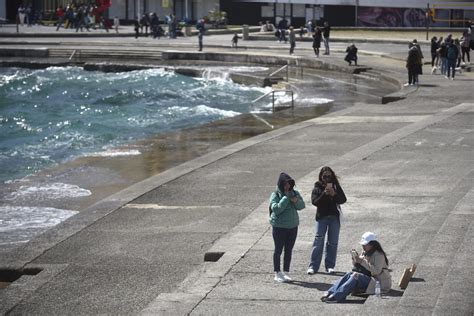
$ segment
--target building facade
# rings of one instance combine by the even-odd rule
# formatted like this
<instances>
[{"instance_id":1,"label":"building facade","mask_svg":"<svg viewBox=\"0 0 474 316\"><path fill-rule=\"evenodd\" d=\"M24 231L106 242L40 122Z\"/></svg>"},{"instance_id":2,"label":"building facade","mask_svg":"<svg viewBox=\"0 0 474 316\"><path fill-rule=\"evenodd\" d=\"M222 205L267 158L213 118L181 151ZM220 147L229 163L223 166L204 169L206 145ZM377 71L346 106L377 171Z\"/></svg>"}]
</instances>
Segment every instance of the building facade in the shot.
<instances>
[{"instance_id":1,"label":"building facade","mask_svg":"<svg viewBox=\"0 0 474 316\"><path fill-rule=\"evenodd\" d=\"M283 16L294 26L298 27L304 25L309 19L320 23L327 21L334 26L388 27L425 27L428 18L431 26L446 27L462 26L466 20L474 20L474 0L438 0L432 1L420 0L296 0L230 0L221 2L221 10L229 12L229 24L249 24L254 25L261 21L270 21L276 25ZM427 16L428 7L434 10L434 20Z\"/></svg>"},{"instance_id":2,"label":"building facade","mask_svg":"<svg viewBox=\"0 0 474 316\"><path fill-rule=\"evenodd\" d=\"M283 16L293 25L298 27L305 24L309 19L317 22L328 21L334 26L391 27L425 27L428 19L431 26L448 27L454 27L463 26L465 20L474 20L474 0L336 0L180 0L0 0L0 18L4 20L15 21L16 11L20 4L31 5L35 12L41 12L41 19L46 20L53 19L55 9L59 6L65 7L70 3L101 2L105 1L110 2L110 7L105 11L105 15L110 18L117 16L122 20L131 21L145 13L156 12L162 21L169 13L175 13L179 21L194 21L208 15L209 11L215 9L227 12L228 24L239 25L245 24L256 25L267 20L276 24ZM427 16L428 8L434 9L433 15L434 20Z\"/></svg>"}]
</instances>

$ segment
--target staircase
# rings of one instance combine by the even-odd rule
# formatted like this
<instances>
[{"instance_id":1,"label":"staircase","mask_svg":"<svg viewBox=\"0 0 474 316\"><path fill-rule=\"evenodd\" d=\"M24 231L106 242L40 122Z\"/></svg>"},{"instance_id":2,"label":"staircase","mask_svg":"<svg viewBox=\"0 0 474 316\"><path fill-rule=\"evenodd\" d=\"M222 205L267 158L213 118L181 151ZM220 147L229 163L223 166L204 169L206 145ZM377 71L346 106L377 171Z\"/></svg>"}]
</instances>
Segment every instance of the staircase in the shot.
<instances>
[{"instance_id":1,"label":"staircase","mask_svg":"<svg viewBox=\"0 0 474 316\"><path fill-rule=\"evenodd\" d=\"M71 58L71 62L84 62L91 59L104 59L104 57L108 59L115 60L144 61L142 60L153 61L162 61L162 56L160 51L142 50L117 50L117 49L105 51L100 49L92 49L82 48L77 50L70 48L54 48L49 50L49 58L63 58L67 59Z\"/></svg>"}]
</instances>

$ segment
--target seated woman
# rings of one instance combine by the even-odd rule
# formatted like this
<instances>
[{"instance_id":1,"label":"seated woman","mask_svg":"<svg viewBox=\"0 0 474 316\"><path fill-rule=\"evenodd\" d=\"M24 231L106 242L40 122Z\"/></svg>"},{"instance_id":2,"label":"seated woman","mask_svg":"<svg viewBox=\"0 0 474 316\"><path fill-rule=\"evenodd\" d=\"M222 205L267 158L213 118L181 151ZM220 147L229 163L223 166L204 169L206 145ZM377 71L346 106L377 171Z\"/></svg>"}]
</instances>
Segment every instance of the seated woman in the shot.
<instances>
[{"instance_id":1,"label":"seated woman","mask_svg":"<svg viewBox=\"0 0 474 316\"><path fill-rule=\"evenodd\" d=\"M388 259L380 244L376 239L375 233L370 232L364 233L360 242L364 251L360 256L354 249L352 259L354 267L359 266L359 271L364 271L366 274L362 272L348 272L329 289L321 299L325 303L335 303L344 301L347 296L353 292L365 292L365 294L374 294L376 282L379 281L382 294L390 291L392 280L388 268Z\"/></svg>"}]
</instances>

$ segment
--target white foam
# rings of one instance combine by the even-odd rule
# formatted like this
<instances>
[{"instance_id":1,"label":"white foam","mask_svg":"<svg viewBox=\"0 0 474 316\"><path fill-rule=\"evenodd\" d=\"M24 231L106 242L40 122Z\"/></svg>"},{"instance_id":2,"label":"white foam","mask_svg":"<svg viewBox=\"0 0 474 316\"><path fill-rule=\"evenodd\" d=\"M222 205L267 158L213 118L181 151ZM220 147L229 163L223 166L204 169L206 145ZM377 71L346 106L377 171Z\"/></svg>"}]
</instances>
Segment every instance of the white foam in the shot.
<instances>
[{"instance_id":1,"label":"white foam","mask_svg":"<svg viewBox=\"0 0 474 316\"><path fill-rule=\"evenodd\" d=\"M314 97L316 98L302 98L298 99L298 103L304 105L325 104L329 104L328 103L334 102L334 100L325 98L320 98Z\"/></svg>"},{"instance_id":2,"label":"white foam","mask_svg":"<svg viewBox=\"0 0 474 316\"><path fill-rule=\"evenodd\" d=\"M0 245L5 244L25 243L33 236L38 234L56 225L79 212L76 211L46 207L12 206L0 206L0 235L7 237L4 239L0 239ZM8 233L7 235L1 233Z\"/></svg>"},{"instance_id":3,"label":"white foam","mask_svg":"<svg viewBox=\"0 0 474 316\"><path fill-rule=\"evenodd\" d=\"M211 115L217 115L225 117L233 117L241 114L241 113L233 111L214 108L204 105L199 105L196 107L192 109L198 114Z\"/></svg>"},{"instance_id":4,"label":"white foam","mask_svg":"<svg viewBox=\"0 0 474 316\"><path fill-rule=\"evenodd\" d=\"M102 152L97 152L86 154L86 156L91 157L113 157L132 156L141 155L141 152L138 150L126 150L114 149L110 149Z\"/></svg>"},{"instance_id":5,"label":"white foam","mask_svg":"<svg viewBox=\"0 0 474 316\"><path fill-rule=\"evenodd\" d=\"M40 200L71 198L83 197L91 195L91 191L86 189L80 188L79 186L70 184L62 183L46 183L46 184L39 186L32 185L34 186L23 185L15 192L11 193L9 200L12 200L24 198Z\"/></svg>"}]
</instances>

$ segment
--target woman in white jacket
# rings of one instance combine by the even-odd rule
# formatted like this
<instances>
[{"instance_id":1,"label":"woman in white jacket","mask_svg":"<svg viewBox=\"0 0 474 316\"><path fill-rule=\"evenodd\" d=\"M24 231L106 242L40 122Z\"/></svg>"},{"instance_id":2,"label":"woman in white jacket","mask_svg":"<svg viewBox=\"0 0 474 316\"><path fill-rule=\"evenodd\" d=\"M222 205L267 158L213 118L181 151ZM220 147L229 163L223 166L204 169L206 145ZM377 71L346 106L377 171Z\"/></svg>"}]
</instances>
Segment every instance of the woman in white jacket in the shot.
<instances>
[{"instance_id":1,"label":"woman in white jacket","mask_svg":"<svg viewBox=\"0 0 474 316\"><path fill-rule=\"evenodd\" d=\"M380 282L381 293L385 293L389 291L392 283L390 274L388 268L389 263L387 257L380 244L376 239L375 233L370 232L364 233L360 242L363 248L364 252L360 255L353 250L352 260L354 266L359 266L358 271L365 271L363 272L348 272L329 289L321 299L323 301L327 303L335 303L343 301L351 292L365 292L365 294L374 294L376 282Z\"/></svg>"}]
</instances>

